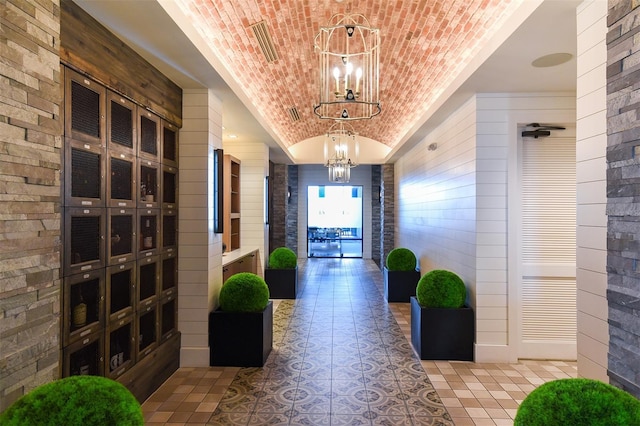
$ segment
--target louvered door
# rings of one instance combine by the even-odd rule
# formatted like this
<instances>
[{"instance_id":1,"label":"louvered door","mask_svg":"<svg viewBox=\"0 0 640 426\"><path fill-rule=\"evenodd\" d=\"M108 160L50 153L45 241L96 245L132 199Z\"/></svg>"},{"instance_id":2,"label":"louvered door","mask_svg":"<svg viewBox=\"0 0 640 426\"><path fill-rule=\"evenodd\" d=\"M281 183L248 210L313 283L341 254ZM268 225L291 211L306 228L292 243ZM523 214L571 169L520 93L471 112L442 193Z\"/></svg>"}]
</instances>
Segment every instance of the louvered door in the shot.
<instances>
[{"instance_id":1,"label":"louvered door","mask_svg":"<svg viewBox=\"0 0 640 426\"><path fill-rule=\"evenodd\" d=\"M575 359L576 355L576 178L575 138L549 138L524 139L522 143L522 207L522 245L521 250L522 262L519 358L532 358Z\"/></svg>"}]
</instances>

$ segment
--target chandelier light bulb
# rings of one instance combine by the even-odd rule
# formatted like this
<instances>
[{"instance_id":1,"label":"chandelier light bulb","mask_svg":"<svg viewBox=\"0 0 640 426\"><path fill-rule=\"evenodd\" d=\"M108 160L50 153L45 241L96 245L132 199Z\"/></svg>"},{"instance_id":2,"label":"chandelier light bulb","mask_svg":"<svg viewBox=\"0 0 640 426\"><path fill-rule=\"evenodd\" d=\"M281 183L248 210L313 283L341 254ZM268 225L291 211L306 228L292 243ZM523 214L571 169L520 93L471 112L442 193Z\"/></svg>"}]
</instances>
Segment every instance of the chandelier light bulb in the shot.
<instances>
[{"instance_id":1,"label":"chandelier light bulb","mask_svg":"<svg viewBox=\"0 0 640 426\"><path fill-rule=\"evenodd\" d=\"M345 82L345 92L346 92L350 89L349 84L349 77L351 76L353 69L353 64L350 62L349 61L346 65Z\"/></svg>"},{"instance_id":2,"label":"chandelier light bulb","mask_svg":"<svg viewBox=\"0 0 640 426\"><path fill-rule=\"evenodd\" d=\"M336 151L336 159L341 160L345 160L347 157L347 147L342 143L340 143L335 146Z\"/></svg>"}]
</instances>

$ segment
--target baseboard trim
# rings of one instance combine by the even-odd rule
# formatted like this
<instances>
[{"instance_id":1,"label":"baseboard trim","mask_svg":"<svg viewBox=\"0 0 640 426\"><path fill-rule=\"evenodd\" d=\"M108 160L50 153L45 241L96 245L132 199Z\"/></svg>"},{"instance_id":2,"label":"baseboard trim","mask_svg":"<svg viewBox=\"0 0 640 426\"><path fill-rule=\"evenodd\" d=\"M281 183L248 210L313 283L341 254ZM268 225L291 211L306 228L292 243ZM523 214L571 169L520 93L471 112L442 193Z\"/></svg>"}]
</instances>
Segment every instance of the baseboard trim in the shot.
<instances>
[{"instance_id":1,"label":"baseboard trim","mask_svg":"<svg viewBox=\"0 0 640 426\"><path fill-rule=\"evenodd\" d=\"M209 347L181 347L180 352L180 367L209 367L210 361L210 352Z\"/></svg>"},{"instance_id":2,"label":"baseboard trim","mask_svg":"<svg viewBox=\"0 0 640 426\"><path fill-rule=\"evenodd\" d=\"M517 362L517 357L512 356L510 348L508 345L495 345L475 344L475 363L513 363Z\"/></svg>"}]
</instances>

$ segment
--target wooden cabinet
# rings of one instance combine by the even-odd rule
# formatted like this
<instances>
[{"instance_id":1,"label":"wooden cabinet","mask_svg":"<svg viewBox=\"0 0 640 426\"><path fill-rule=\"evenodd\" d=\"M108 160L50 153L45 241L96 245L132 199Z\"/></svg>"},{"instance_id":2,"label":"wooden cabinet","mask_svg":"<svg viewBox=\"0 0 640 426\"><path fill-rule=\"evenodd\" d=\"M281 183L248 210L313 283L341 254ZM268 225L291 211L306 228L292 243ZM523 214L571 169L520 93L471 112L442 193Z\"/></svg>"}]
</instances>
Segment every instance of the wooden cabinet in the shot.
<instances>
[{"instance_id":1,"label":"wooden cabinet","mask_svg":"<svg viewBox=\"0 0 640 426\"><path fill-rule=\"evenodd\" d=\"M85 340L87 336L100 332L104 328L105 322L104 279L104 269L99 269L69 276L64 278L63 295L63 345L67 346L74 342Z\"/></svg>"},{"instance_id":2,"label":"wooden cabinet","mask_svg":"<svg viewBox=\"0 0 640 426\"><path fill-rule=\"evenodd\" d=\"M137 254L136 226L137 214L136 209L130 208L109 208L107 212L109 234L107 245L107 263L110 265L119 265L134 260Z\"/></svg>"},{"instance_id":3,"label":"wooden cabinet","mask_svg":"<svg viewBox=\"0 0 640 426\"><path fill-rule=\"evenodd\" d=\"M106 110L106 88L100 84L85 76L68 68L65 68L65 136L74 140L106 146L105 124Z\"/></svg>"},{"instance_id":4,"label":"wooden cabinet","mask_svg":"<svg viewBox=\"0 0 640 426\"><path fill-rule=\"evenodd\" d=\"M85 337L81 340L63 347L63 364L62 373L64 377L72 375L104 375L104 333L96 332Z\"/></svg>"},{"instance_id":5,"label":"wooden cabinet","mask_svg":"<svg viewBox=\"0 0 640 426\"><path fill-rule=\"evenodd\" d=\"M175 209L177 206L178 188L177 181L178 183L177 168L172 166L163 165L161 182L162 190L161 197L162 195L162 207L166 209Z\"/></svg>"},{"instance_id":6,"label":"wooden cabinet","mask_svg":"<svg viewBox=\"0 0 640 426\"><path fill-rule=\"evenodd\" d=\"M257 249L249 252L234 256L223 260L223 282L233 275L242 272L249 272L257 274L258 254Z\"/></svg>"},{"instance_id":7,"label":"wooden cabinet","mask_svg":"<svg viewBox=\"0 0 640 426\"><path fill-rule=\"evenodd\" d=\"M137 152L139 158L143 158L155 162L159 162L161 126L161 119L151 112L140 109L137 122L138 128L138 148Z\"/></svg>"},{"instance_id":8,"label":"wooden cabinet","mask_svg":"<svg viewBox=\"0 0 640 426\"><path fill-rule=\"evenodd\" d=\"M133 366L135 362L134 351L134 341L135 343L133 318L129 316L110 324L105 333L106 340L105 355L105 363L104 370L108 377L115 379Z\"/></svg>"},{"instance_id":9,"label":"wooden cabinet","mask_svg":"<svg viewBox=\"0 0 640 426\"><path fill-rule=\"evenodd\" d=\"M105 267L105 245L106 209L94 208L64 207L63 211L64 217L63 225L64 229L64 275L68 276Z\"/></svg>"},{"instance_id":10,"label":"wooden cabinet","mask_svg":"<svg viewBox=\"0 0 640 426\"><path fill-rule=\"evenodd\" d=\"M136 156L137 146L136 136L138 131L134 124L136 119L137 107L134 102L109 90L107 92L107 121L109 125L107 127L107 148L112 151L120 151L129 155Z\"/></svg>"},{"instance_id":11,"label":"wooden cabinet","mask_svg":"<svg viewBox=\"0 0 640 426\"><path fill-rule=\"evenodd\" d=\"M178 289L177 244L178 133L177 127L139 105L75 71L65 68L65 127L63 173L63 281L61 346L63 357L62 376L87 374L102 375L121 381L141 399L146 398L159 379L166 376L168 366L177 366L179 362L179 333L177 329L177 293Z\"/></svg>"},{"instance_id":12,"label":"wooden cabinet","mask_svg":"<svg viewBox=\"0 0 640 426\"><path fill-rule=\"evenodd\" d=\"M68 165L64 175L64 199L65 206L88 207L105 207L106 188L105 171L105 150L102 144L72 139L65 137L64 164Z\"/></svg>"},{"instance_id":13,"label":"wooden cabinet","mask_svg":"<svg viewBox=\"0 0 640 426\"><path fill-rule=\"evenodd\" d=\"M226 245L227 251L231 251L240 248L240 231L241 233L240 218L241 205L240 196L240 184L241 162L236 158L230 155L225 155L223 168L224 172L224 192L223 205L224 215L223 241Z\"/></svg>"},{"instance_id":14,"label":"wooden cabinet","mask_svg":"<svg viewBox=\"0 0 640 426\"><path fill-rule=\"evenodd\" d=\"M134 153L116 150L110 150L107 159L107 192L106 197L108 206L125 208L130 207L136 207L136 193L136 178L137 160Z\"/></svg>"},{"instance_id":15,"label":"wooden cabinet","mask_svg":"<svg viewBox=\"0 0 640 426\"><path fill-rule=\"evenodd\" d=\"M136 285L137 280L136 271L136 262L130 262L123 264L110 266L107 270L106 301L107 317L108 322L120 321L126 317L131 317L135 309Z\"/></svg>"}]
</instances>

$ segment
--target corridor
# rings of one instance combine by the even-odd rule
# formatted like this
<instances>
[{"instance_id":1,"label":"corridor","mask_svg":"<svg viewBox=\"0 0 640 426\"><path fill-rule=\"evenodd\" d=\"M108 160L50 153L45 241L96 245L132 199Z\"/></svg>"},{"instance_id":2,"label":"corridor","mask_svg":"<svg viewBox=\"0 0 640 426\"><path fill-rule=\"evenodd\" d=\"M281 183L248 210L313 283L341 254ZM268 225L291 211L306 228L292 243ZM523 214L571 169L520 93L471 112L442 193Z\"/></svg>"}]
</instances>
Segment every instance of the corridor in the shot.
<instances>
[{"instance_id":1,"label":"corridor","mask_svg":"<svg viewBox=\"0 0 640 426\"><path fill-rule=\"evenodd\" d=\"M419 361L410 344L410 319L409 304L387 304L382 293L382 274L373 261L360 259L309 259L300 261L299 273L300 291L296 300L274 301L274 341L273 350L264 368L211 367L207 368L181 368L154 394L143 404L146 424L153 425L419 425L511 425L519 402L536 386L556 378L577 376L575 363L526 361L518 364L480 364L465 362Z\"/></svg>"}]
</instances>

